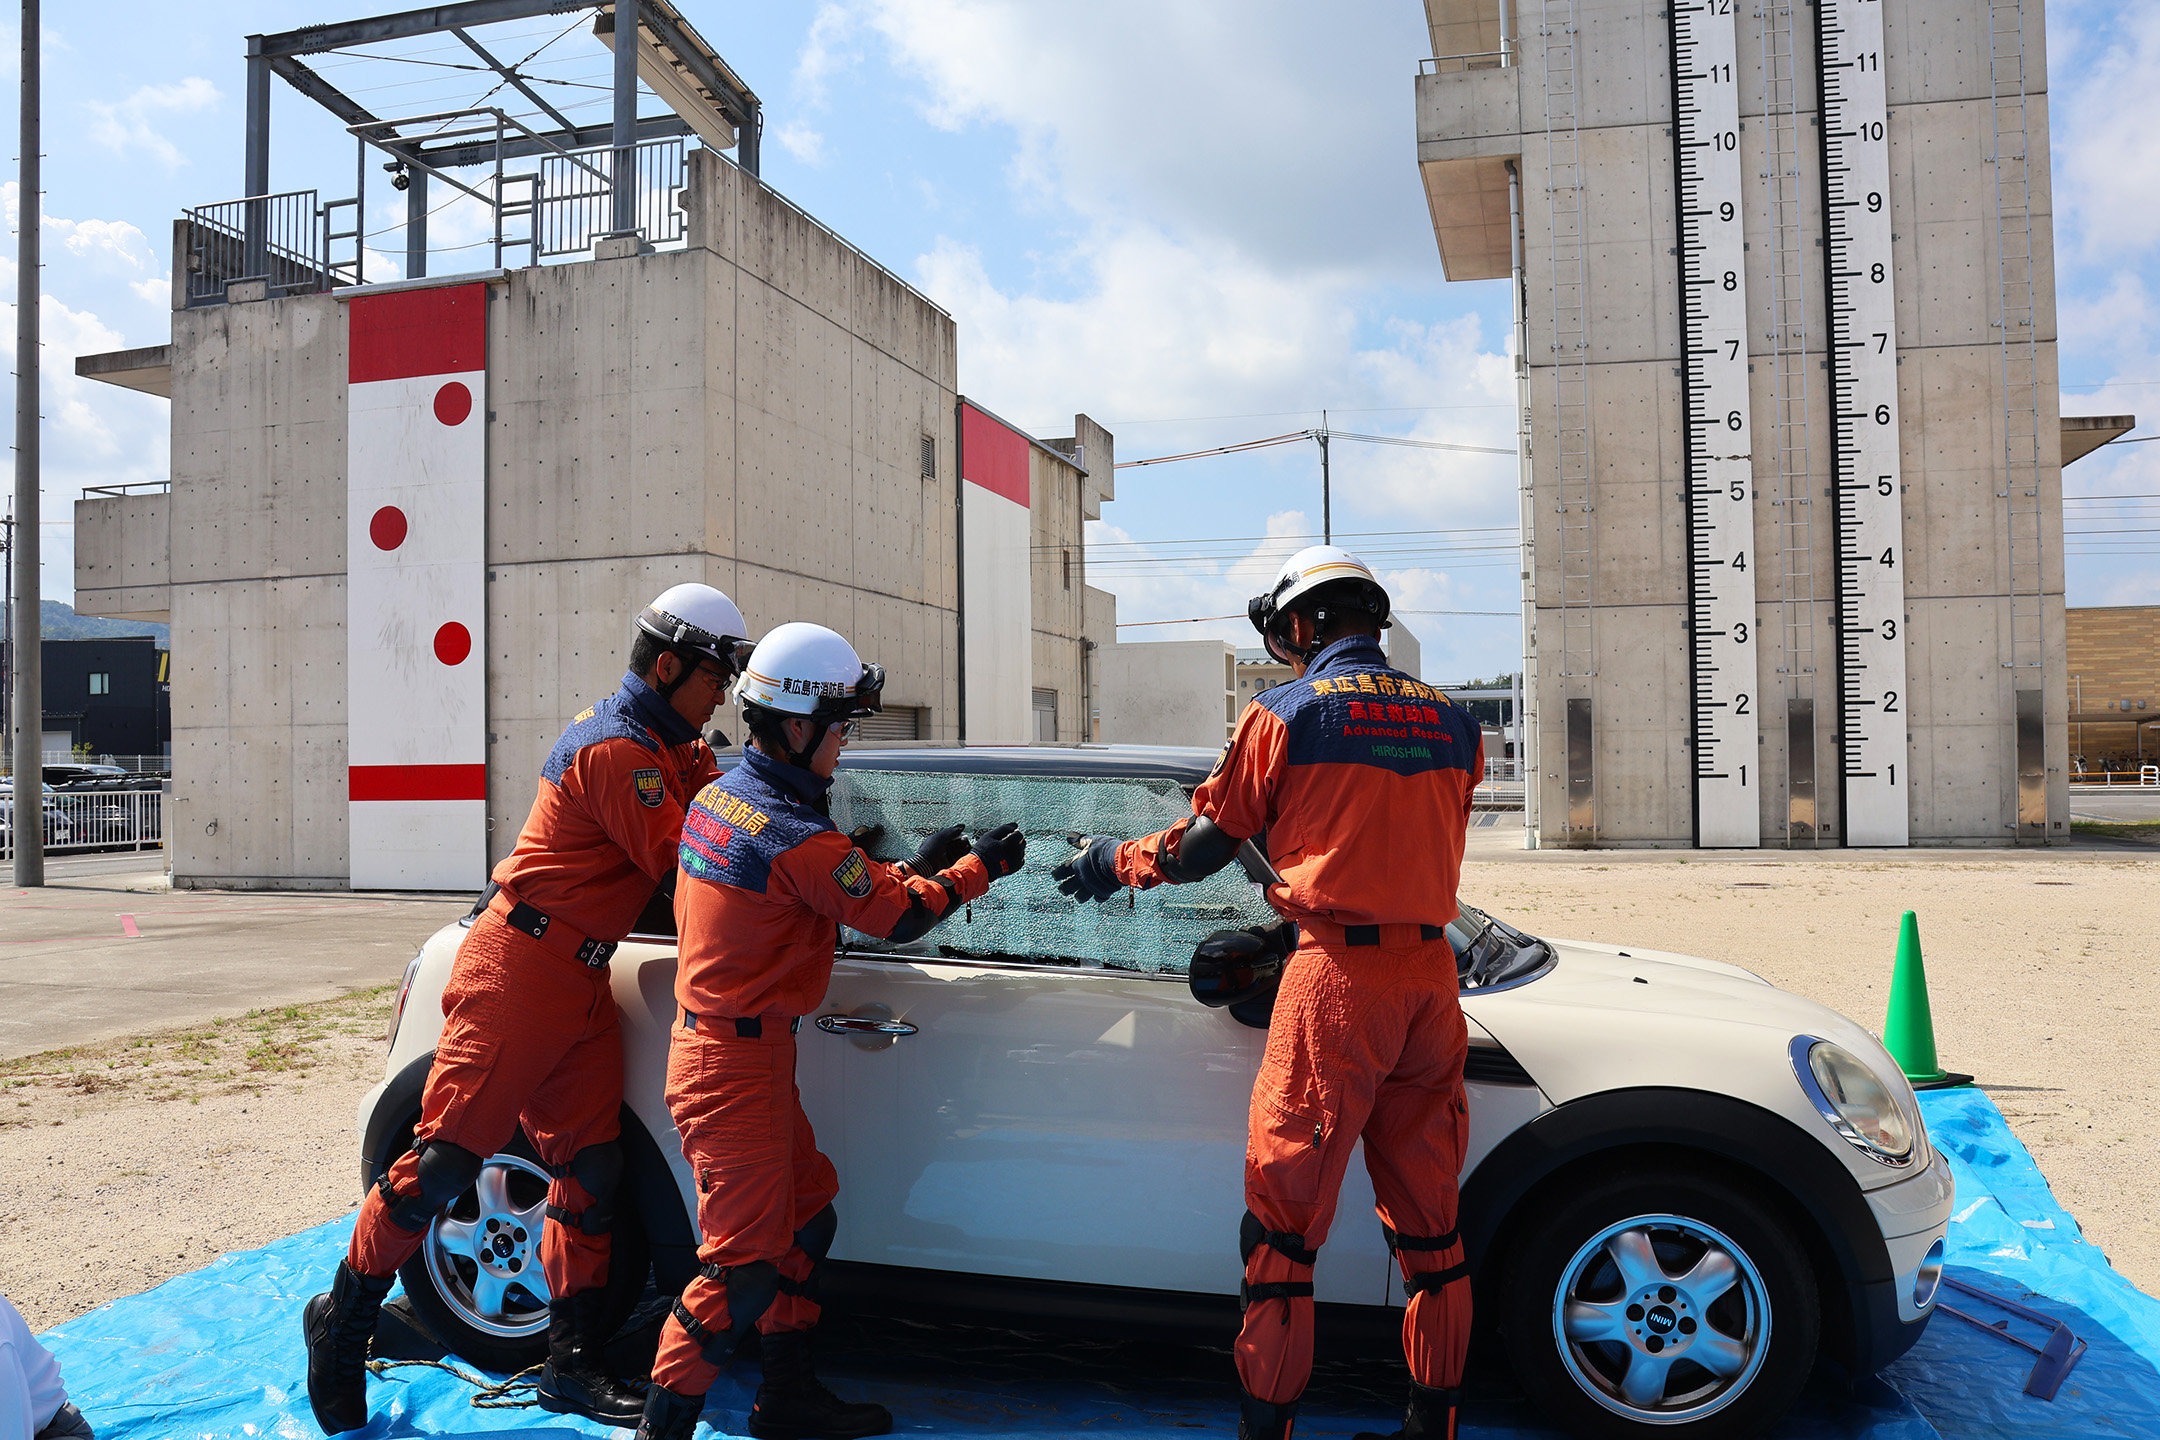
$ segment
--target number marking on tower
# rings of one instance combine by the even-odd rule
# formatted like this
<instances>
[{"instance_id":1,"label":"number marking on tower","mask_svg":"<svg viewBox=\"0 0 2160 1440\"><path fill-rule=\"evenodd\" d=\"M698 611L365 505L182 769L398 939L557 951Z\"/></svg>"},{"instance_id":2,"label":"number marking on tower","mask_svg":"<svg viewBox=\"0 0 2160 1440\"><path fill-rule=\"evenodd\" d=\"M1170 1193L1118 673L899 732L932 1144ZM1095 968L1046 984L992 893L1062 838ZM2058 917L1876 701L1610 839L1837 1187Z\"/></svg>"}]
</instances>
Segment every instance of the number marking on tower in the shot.
<instances>
[{"instance_id":1,"label":"number marking on tower","mask_svg":"<svg viewBox=\"0 0 2160 1440\"><path fill-rule=\"evenodd\" d=\"M1909 840L1901 470L1887 96L1883 70L1884 31L1881 0L1822 0L1817 15L1835 498L1841 807L1844 842L1850 846L1904 846Z\"/></svg>"},{"instance_id":2,"label":"number marking on tower","mask_svg":"<svg viewBox=\"0 0 2160 1440\"><path fill-rule=\"evenodd\" d=\"M1670 7L1688 521L1695 841L1701 847L1754 847L1760 844L1757 659L1752 455L1735 0L1675 0Z\"/></svg>"}]
</instances>

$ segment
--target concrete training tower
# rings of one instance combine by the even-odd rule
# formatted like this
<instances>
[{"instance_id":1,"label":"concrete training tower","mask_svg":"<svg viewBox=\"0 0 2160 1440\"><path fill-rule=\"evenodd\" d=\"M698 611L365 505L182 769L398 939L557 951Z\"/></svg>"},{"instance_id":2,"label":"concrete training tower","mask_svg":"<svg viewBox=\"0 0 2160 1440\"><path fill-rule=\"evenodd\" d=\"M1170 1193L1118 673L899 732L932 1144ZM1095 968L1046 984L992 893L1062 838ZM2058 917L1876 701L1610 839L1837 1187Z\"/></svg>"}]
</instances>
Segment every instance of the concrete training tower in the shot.
<instances>
[{"instance_id":1,"label":"concrete training tower","mask_svg":"<svg viewBox=\"0 0 2160 1440\"><path fill-rule=\"evenodd\" d=\"M2067 828L2060 438L2042 0L1553 0L1425 0L1434 53L1417 78L1419 164L1449 279L1514 278L1522 450L1528 821L1534 845L1884 846L2042 842Z\"/></svg>"}]
</instances>

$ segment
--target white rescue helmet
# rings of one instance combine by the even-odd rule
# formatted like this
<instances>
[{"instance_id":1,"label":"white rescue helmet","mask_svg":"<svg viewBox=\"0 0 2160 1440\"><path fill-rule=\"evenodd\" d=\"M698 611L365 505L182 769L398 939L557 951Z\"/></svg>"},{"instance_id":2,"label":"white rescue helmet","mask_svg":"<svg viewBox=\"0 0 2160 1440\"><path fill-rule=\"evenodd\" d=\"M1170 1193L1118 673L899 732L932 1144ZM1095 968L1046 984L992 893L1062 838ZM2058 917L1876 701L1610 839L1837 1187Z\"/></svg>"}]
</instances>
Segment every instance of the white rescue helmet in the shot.
<instances>
[{"instance_id":1,"label":"white rescue helmet","mask_svg":"<svg viewBox=\"0 0 2160 1440\"><path fill-rule=\"evenodd\" d=\"M740 673L751 648L746 623L737 605L722 591L702 583L683 583L668 588L639 614L636 629L660 642L667 650L682 659L687 667L683 679L704 659L715 661L730 681Z\"/></svg>"},{"instance_id":2,"label":"white rescue helmet","mask_svg":"<svg viewBox=\"0 0 2160 1440\"><path fill-rule=\"evenodd\" d=\"M1390 624L1391 599L1364 562L1347 550L1330 544L1301 549L1287 561L1269 591L1248 601L1248 617L1272 656L1287 664L1294 658L1309 662L1319 647L1313 645L1306 654L1294 656L1289 647L1287 620L1292 613L1302 611L1311 615L1317 629L1324 627L1331 616L1354 611L1371 616L1383 629Z\"/></svg>"},{"instance_id":3,"label":"white rescue helmet","mask_svg":"<svg viewBox=\"0 0 2160 1440\"><path fill-rule=\"evenodd\" d=\"M863 663L847 640L826 626L792 621L770 631L750 653L735 691L754 727L758 721L750 706L775 714L833 722L879 712L884 675L881 665Z\"/></svg>"}]
</instances>

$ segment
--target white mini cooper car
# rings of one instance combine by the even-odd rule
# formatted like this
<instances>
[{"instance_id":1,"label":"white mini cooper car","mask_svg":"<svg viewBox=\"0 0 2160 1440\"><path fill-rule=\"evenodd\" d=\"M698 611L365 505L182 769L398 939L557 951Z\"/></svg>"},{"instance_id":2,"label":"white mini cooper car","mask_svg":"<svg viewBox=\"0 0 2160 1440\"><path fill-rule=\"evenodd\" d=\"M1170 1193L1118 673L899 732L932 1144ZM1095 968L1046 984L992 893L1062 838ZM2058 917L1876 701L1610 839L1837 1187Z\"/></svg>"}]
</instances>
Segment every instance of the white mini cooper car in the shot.
<instances>
[{"instance_id":1,"label":"white mini cooper car","mask_svg":"<svg viewBox=\"0 0 2160 1440\"><path fill-rule=\"evenodd\" d=\"M1266 1034L1190 997L1183 970L1205 933L1273 919L1236 866L1205 881L1078 907L1048 879L1070 833L1143 835L1183 814L1214 756L1193 750L1091 748L846 751L832 813L843 829L879 825L872 852L904 858L930 830L1019 819L1030 838L1030 866L918 941L904 946L843 934L829 995L800 1032L798 1078L805 1106L841 1177L839 1233L823 1280L829 1302L959 1310L1031 1327L1058 1321L1225 1338L1235 1326L1245 1115ZM1820 1357L1869 1375L1911 1347L1932 1313L1953 1186L1897 1065L1861 1025L1727 963L1531 937L1467 905L1449 932L1457 950L1472 1046L1466 1070L1471 1128L1461 1207L1481 1331L1560 1424L1583 1435L1758 1435L1787 1408ZM440 1221L402 1275L414 1306L448 1346L476 1362L515 1370L543 1353L546 1291L535 1254L546 1178L520 1137ZM677 1291L694 1269L693 1184L662 1096L675 967L671 918L661 904L611 962L625 1040L627 1180L611 1287L625 1316L647 1285ZM364 1186L409 1146L460 925L429 939L401 986L385 1079L359 1106ZM1361 1166L1353 1166L1314 1278L1323 1334L1378 1320L1374 1345L1392 1350L1402 1292Z\"/></svg>"}]
</instances>

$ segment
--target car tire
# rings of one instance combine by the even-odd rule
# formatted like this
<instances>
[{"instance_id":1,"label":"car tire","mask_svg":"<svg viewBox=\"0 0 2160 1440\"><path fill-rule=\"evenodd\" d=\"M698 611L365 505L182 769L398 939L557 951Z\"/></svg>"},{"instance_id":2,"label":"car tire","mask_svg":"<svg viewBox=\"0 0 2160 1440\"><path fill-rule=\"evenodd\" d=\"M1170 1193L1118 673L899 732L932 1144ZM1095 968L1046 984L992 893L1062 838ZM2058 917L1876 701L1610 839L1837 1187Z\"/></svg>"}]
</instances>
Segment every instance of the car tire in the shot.
<instances>
[{"instance_id":1,"label":"car tire","mask_svg":"<svg viewBox=\"0 0 2160 1440\"><path fill-rule=\"evenodd\" d=\"M457 1355L488 1370L511 1374L542 1362L547 1356L547 1315L544 1284L527 1290L523 1276L539 1277L539 1221L549 1180L545 1169L521 1128L504 1148L485 1162L479 1179L430 1225L419 1249L398 1272L413 1309L438 1340ZM626 1193L617 1195L603 1323L609 1339L630 1315L644 1291L650 1269L649 1247L632 1198ZM509 1245L484 1275L474 1253L490 1239L489 1221L494 1221ZM397 1153L411 1148L408 1129Z\"/></svg>"},{"instance_id":2,"label":"car tire","mask_svg":"<svg viewBox=\"0 0 2160 1440\"><path fill-rule=\"evenodd\" d=\"M1493 1303L1507 1354L1524 1390L1568 1433L1589 1437L1685 1437L1700 1440L1762 1435L1796 1400L1814 1364L1821 1326L1817 1278L1789 1224L1745 1184L1709 1171L1632 1169L1555 1187L1513 1226Z\"/></svg>"}]
</instances>

